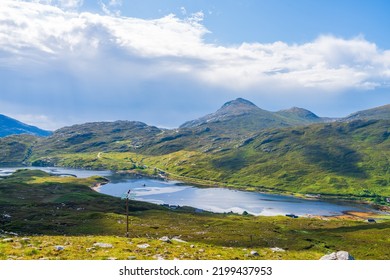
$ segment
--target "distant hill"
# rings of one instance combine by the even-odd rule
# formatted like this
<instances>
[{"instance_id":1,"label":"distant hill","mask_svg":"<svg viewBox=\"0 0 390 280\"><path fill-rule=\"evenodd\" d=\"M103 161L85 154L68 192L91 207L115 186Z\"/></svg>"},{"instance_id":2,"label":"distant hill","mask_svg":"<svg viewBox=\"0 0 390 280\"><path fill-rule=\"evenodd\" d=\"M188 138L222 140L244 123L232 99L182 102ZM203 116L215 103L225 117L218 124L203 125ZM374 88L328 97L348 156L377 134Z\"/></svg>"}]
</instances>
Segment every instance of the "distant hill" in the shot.
<instances>
[{"instance_id":1,"label":"distant hill","mask_svg":"<svg viewBox=\"0 0 390 280\"><path fill-rule=\"evenodd\" d=\"M153 165L172 173L195 179L202 179L232 185L246 186L254 190L260 190L264 187L278 191L290 191L298 193L316 193L334 196L343 195L347 196L354 195L371 199L384 203L384 196L390 197L389 157L390 153L390 120L356 120L349 122L318 123L304 126L268 129L260 130L258 134L220 149L216 149L209 151L190 151L186 148L171 154L151 157L149 163L147 158L143 161L148 165Z\"/></svg>"},{"instance_id":2,"label":"distant hill","mask_svg":"<svg viewBox=\"0 0 390 280\"><path fill-rule=\"evenodd\" d=\"M361 120L381 120L379 119L386 120L390 120L390 104L366 110L359 111L355 113L351 114L346 117L341 120L343 121L351 121L360 119Z\"/></svg>"},{"instance_id":3,"label":"distant hill","mask_svg":"<svg viewBox=\"0 0 390 280\"><path fill-rule=\"evenodd\" d=\"M102 169L113 169L156 168L194 180L206 180L234 186L244 186L254 190L272 189L277 192L312 193L335 196L340 195L362 197L382 203L390 196L390 173L388 159L390 155L390 122L389 105L358 112L336 121L320 117L305 109L295 107L287 110L272 112L261 109L249 101L239 98L226 103L216 112L186 123L176 129L162 129L139 122L130 121L100 122L87 123L61 128L48 137L37 137L30 135L16 135L0 138L0 163L6 164L21 163L40 165L54 165Z\"/></svg>"},{"instance_id":4,"label":"distant hill","mask_svg":"<svg viewBox=\"0 0 390 280\"><path fill-rule=\"evenodd\" d=\"M35 136L31 135L23 134L17 135L11 135L4 137L0 137L0 166L16 166L21 164L25 164L31 155L33 145L37 142L39 138Z\"/></svg>"},{"instance_id":5,"label":"distant hill","mask_svg":"<svg viewBox=\"0 0 390 280\"><path fill-rule=\"evenodd\" d=\"M329 124L354 122L354 118L367 122L366 118L389 120L388 105L355 113L343 119L329 119L320 117L306 109L294 107L290 109L273 112L261 109L251 102L241 98L239 98L225 103L219 110L198 119L187 122L175 129L163 129L140 122L131 121L95 122L82 124L61 128L48 137L23 140L24 136L4 139L1 150L4 155L0 162L32 162L55 155L85 153L91 153L95 155L101 152L107 153L112 152L124 153L129 152L150 156L169 155L173 153L183 151L201 153L213 156L222 153L234 151L238 148L242 148L253 142L265 133L281 135L283 129L297 135L305 134L309 131L313 132L312 147L317 140L319 146L330 139L331 135L324 134L325 130L307 129L317 125L323 125L325 129ZM388 137L388 129L377 133L376 137ZM303 138L297 141L299 147L304 147L309 144ZM241 155L233 153L230 157L234 163ZM349 137L351 131L343 131L342 137ZM265 152L273 151L273 147L263 146ZM387 122L379 122L376 126L387 125ZM332 126L337 132L342 126ZM287 143L288 148L294 143ZM270 140L265 139L263 144ZM291 135L288 139L294 139ZM287 154L291 155L289 149ZM318 137L313 136L317 133Z\"/></svg>"},{"instance_id":6,"label":"distant hill","mask_svg":"<svg viewBox=\"0 0 390 280\"><path fill-rule=\"evenodd\" d=\"M204 126L220 130L222 132L232 132L236 135L241 135L267 128L276 128L299 125L317 122L321 122L321 118L318 117L313 113L305 109L295 108L288 110L276 112L271 112L260 108L251 102L241 98L236 98L238 99L226 103L216 112L205 116L198 119L187 122L180 126L180 128L190 128Z\"/></svg>"},{"instance_id":7,"label":"distant hill","mask_svg":"<svg viewBox=\"0 0 390 280\"><path fill-rule=\"evenodd\" d=\"M35 145L34 150L40 155L44 155L53 153L82 152L92 152L96 151L100 152L113 151L119 152L132 151L137 151L147 146L149 142L153 141L163 130L153 126L149 126L142 122L130 121L117 121L113 122L95 122L76 125L62 128L57 130L50 136L41 140Z\"/></svg>"},{"instance_id":8,"label":"distant hill","mask_svg":"<svg viewBox=\"0 0 390 280\"><path fill-rule=\"evenodd\" d=\"M8 117L4 115L0 114L0 137L4 137L9 135L28 134L38 136L47 136L51 134L51 132L49 131L44 130L40 129L39 128L34 126L28 125L12 118Z\"/></svg>"},{"instance_id":9,"label":"distant hill","mask_svg":"<svg viewBox=\"0 0 390 280\"><path fill-rule=\"evenodd\" d=\"M291 123L295 121L298 124L303 124L323 122L325 121L324 119L320 117L308 110L301 108L296 107L292 107L292 108L285 110L281 110L277 112L275 112L275 114L288 118Z\"/></svg>"},{"instance_id":10,"label":"distant hill","mask_svg":"<svg viewBox=\"0 0 390 280\"><path fill-rule=\"evenodd\" d=\"M286 115L270 112L259 108L248 100L239 98L226 103L216 112L195 120L185 123L177 129L162 129L139 122L124 121L87 123L63 128L55 131L53 135L38 142L34 148L36 155L42 156L55 153L105 152L135 152L149 154L167 154L185 149L190 150L200 150L206 152L215 151L228 148L266 128L276 128L300 125L321 121L319 117L309 111L303 109L286 111Z\"/></svg>"}]
</instances>

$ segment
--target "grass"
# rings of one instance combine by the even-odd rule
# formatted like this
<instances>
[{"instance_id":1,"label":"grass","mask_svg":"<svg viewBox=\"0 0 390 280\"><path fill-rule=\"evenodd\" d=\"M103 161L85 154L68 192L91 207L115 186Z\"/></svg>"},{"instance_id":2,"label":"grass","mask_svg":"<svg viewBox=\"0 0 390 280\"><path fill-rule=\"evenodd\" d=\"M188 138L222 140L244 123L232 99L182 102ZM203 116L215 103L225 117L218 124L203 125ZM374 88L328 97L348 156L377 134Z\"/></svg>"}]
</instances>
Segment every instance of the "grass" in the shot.
<instances>
[{"instance_id":1,"label":"grass","mask_svg":"<svg viewBox=\"0 0 390 280\"><path fill-rule=\"evenodd\" d=\"M92 190L90 186L104 179L98 177L83 179L55 177L38 170L22 170L0 181L0 259L154 259L159 258L172 259L319 259L322 255L339 250L347 250L357 259L390 259L390 220L384 220L380 223L372 224L362 221L339 219L300 218L293 219L282 216L270 217L230 214L196 213L190 208L184 208L174 211L155 205L134 201L130 205L130 238L125 237L126 220L124 202L118 198L103 195ZM159 240L162 236L177 237L186 242L173 241L168 243ZM109 243L113 248L100 248L93 245L97 242ZM283 248L286 252L272 252L273 247ZM259 255L254 257L249 253L255 249ZM146 243L150 246L144 249L137 246ZM65 250L56 250L57 245L63 246Z\"/></svg>"},{"instance_id":2,"label":"grass","mask_svg":"<svg viewBox=\"0 0 390 280\"><path fill-rule=\"evenodd\" d=\"M278 154L262 153L260 157L254 142L249 148L212 155L195 151L181 151L163 155L147 155L132 153L101 153L98 158L96 153L63 154L48 158L57 165L79 168L123 170L141 173L154 176L162 171L171 178L195 184L209 186L219 186L244 189L254 191L263 191L293 194L320 194L324 197L354 200L362 200L384 205L389 205L386 201L386 197L390 197L390 174L388 168L388 151L379 149L374 151L361 152L357 163L349 162L350 167L346 167L349 173L343 174L338 174L337 158L339 153L350 154L349 149L335 148L334 163L313 164L314 159L307 160L303 158L300 150L292 151L284 155L278 152ZM323 168L326 164L333 165L333 172ZM359 167L367 171L360 172ZM326 149L331 149L331 144ZM327 162L332 161L331 157ZM353 158L359 156L349 156Z\"/></svg>"},{"instance_id":3,"label":"grass","mask_svg":"<svg viewBox=\"0 0 390 280\"><path fill-rule=\"evenodd\" d=\"M161 170L173 177L187 182L204 185L218 185L258 191L271 191L279 193L308 194L320 194L325 197L368 201L376 204L389 206L386 200L390 195L390 143L389 120L359 120L343 123L323 123L304 126L261 130L244 130L236 135L221 124L214 124L218 127L199 127L174 130L162 130L133 122L101 123L81 125L62 129L49 138L24 140L17 138L2 139L7 150L0 162L24 161L36 165L55 165L96 169L123 170L130 170L150 175L157 174Z\"/></svg>"}]
</instances>

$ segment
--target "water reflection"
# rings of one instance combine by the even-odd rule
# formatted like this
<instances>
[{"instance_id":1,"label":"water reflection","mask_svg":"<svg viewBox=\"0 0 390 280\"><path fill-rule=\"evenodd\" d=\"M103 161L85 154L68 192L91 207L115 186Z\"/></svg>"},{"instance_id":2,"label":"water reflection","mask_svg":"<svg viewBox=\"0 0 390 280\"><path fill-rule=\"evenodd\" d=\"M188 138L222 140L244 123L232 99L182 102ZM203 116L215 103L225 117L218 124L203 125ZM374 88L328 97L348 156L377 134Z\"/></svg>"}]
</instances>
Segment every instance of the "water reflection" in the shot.
<instances>
[{"instance_id":1,"label":"water reflection","mask_svg":"<svg viewBox=\"0 0 390 280\"><path fill-rule=\"evenodd\" d=\"M294 197L270 194L264 194L220 188L199 188L174 181L163 181L143 178L141 179L129 179L125 182L112 180L109 184L102 186L99 191L106 194L120 197L130 189L135 196L135 199L160 204L165 204L183 206L189 206L209 211L220 213L226 213L230 212L239 213L247 212L254 215L274 216L275 215L284 215L288 213L293 213L297 215L321 215L325 216L342 214L343 211L374 211L366 206L356 204L340 203L332 203L324 201L299 199Z\"/></svg>"},{"instance_id":2,"label":"water reflection","mask_svg":"<svg viewBox=\"0 0 390 280\"><path fill-rule=\"evenodd\" d=\"M269 194L264 194L220 188L200 188L192 186L176 181L167 181L145 178L136 178L119 174L115 174L110 171L100 171L52 167L40 168L28 167L31 169L39 169L57 175L67 175L71 174L80 178L84 178L96 175L104 176L110 179L110 183L100 187L99 192L113 196L122 197L130 188L136 200L144 201L159 204L165 204L183 206L189 206L208 211L220 213L226 213L230 212L239 213L247 212L254 215L262 215L266 216L283 215L290 213L301 216L310 215L320 215L325 216L342 214L343 211L360 211L365 212L374 211L370 207L362 205L349 203L331 203L326 201L312 200L306 200L288 196ZM0 168L0 176L10 175L16 170L21 168Z\"/></svg>"}]
</instances>

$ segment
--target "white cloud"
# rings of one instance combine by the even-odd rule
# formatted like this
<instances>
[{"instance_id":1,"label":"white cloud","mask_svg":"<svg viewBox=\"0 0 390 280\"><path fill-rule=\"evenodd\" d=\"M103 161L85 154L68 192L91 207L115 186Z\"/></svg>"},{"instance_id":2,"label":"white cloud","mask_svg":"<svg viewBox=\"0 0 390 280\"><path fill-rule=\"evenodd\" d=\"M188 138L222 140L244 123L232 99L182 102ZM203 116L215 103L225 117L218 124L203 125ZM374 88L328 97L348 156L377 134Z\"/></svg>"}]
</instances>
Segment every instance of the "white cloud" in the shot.
<instances>
[{"instance_id":1,"label":"white cloud","mask_svg":"<svg viewBox=\"0 0 390 280\"><path fill-rule=\"evenodd\" d=\"M57 6L63 9L68 10L76 10L83 5L84 0L24 0L27 2L37 3L46 5L50 5Z\"/></svg>"},{"instance_id":2,"label":"white cloud","mask_svg":"<svg viewBox=\"0 0 390 280\"><path fill-rule=\"evenodd\" d=\"M279 41L271 44L253 43L244 43L238 46L224 46L204 43L204 35L209 32L202 22L204 16L202 12L194 14L185 19L180 19L172 14L159 19L148 20L115 16L115 9L120 7L122 2L117 0L99 1L106 10L106 16L89 13L79 13L75 11L84 1L77 0L39 1L25 2L4 0L0 4L0 50L8 55L0 56L3 67L35 63L52 67L68 67L67 71L73 75L105 75L105 69L114 69L117 81L128 81L128 73L133 73L135 78L146 80L166 75L183 74L197 82L233 90L288 89L295 88L324 90L330 92L351 89L369 89L389 85L390 73L390 50L381 50L373 43L360 36L350 39L338 38L331 35L324 35L311 42L291 45ZM104 69L100 69L95 65L105 65ZM73 73L82 69L86 72Z\"/></svg>"},{"instance_id":3,"label":"white cloud","mask_svg":"<svg viewBox=\"0 0 390 280\"><path fill-rule=\"evenodd\" d=\"M83 0L58 0L58 3L61 8L68 9L77 9L83 5Z\"/></svg>"},{"instance_id":4,"label":"white cloud","mask_svg":"<svg viewBox=\"0 0 390 280\"><path fill-rule=\"evenodd\" d=\"M47 116L43 115L23 114L15 114L17 115L12 115L12 117L22 122L27 124L36 126L41 128L50 129L55 129L55 126L51 127L47 125L50 123L50 119Z\"/></svg>"},{"instance_id":5,"label":"white cloud","mask_svg":"<svg viewBox=\"0 0 390 280\"><path fill-rule=\"evenodd\" d=\"M120 8L122 5L122 0L99 0L99 4L104 14L111 16L120 16L121 13Z\"/></svg>"}]
</instances>

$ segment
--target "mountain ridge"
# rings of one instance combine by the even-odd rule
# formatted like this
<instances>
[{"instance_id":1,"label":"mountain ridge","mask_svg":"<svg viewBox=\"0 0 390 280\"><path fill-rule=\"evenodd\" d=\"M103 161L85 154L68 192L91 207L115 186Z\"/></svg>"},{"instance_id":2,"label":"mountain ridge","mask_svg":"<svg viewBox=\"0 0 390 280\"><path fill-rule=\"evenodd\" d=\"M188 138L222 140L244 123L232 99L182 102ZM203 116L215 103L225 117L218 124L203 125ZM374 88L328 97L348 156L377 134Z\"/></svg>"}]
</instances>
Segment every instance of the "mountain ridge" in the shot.
<instances>
[{"instance_id":1,"label":"mountain ridge","mask_svg":"<svg viewBox=\"0 0 390 280\"><path fill-rule=\"evenodd\" d=\"M308 124L310 123L323 122L323 119L306 109L295 107L289 109L276 112L268 111L260 108L253 103L243 98L237 98L222 105L217 111L194 120L188 121L182 124L179 128L191 128L203 126L208 126L218 124L220 126L226 123L226 129L231 129L235 126L248 130L258 130L273 127L283 127Z\"/></svg>"},{"instance_id":2,"label":"mountain ridge","mask_svg":"<svg viewBox=\"0 0 390 280\"><path fill-rule=\"evenodd\" d=\"M356 112L351 114L344 118L341 119L344 121L350 121L360 119L368 120L379 119L383 119L390 120L390 104L385 104L387 105L384 105L368 109L362 110Z\"/></svg>"},{"instance_id":3,"label":"mountain ridge","mask_svg":"<svg viewBox=\"0 0 390 280\"><path fill-rule=\"evenodd\" d=\"M6 137L4 136L23 134L28 134L36 136L48 136L52 133L51 132L46 130L41 129L35 126L29 125L17 120L7 116L0 114L0 137Z\"/></svg>"}]
</instances>

